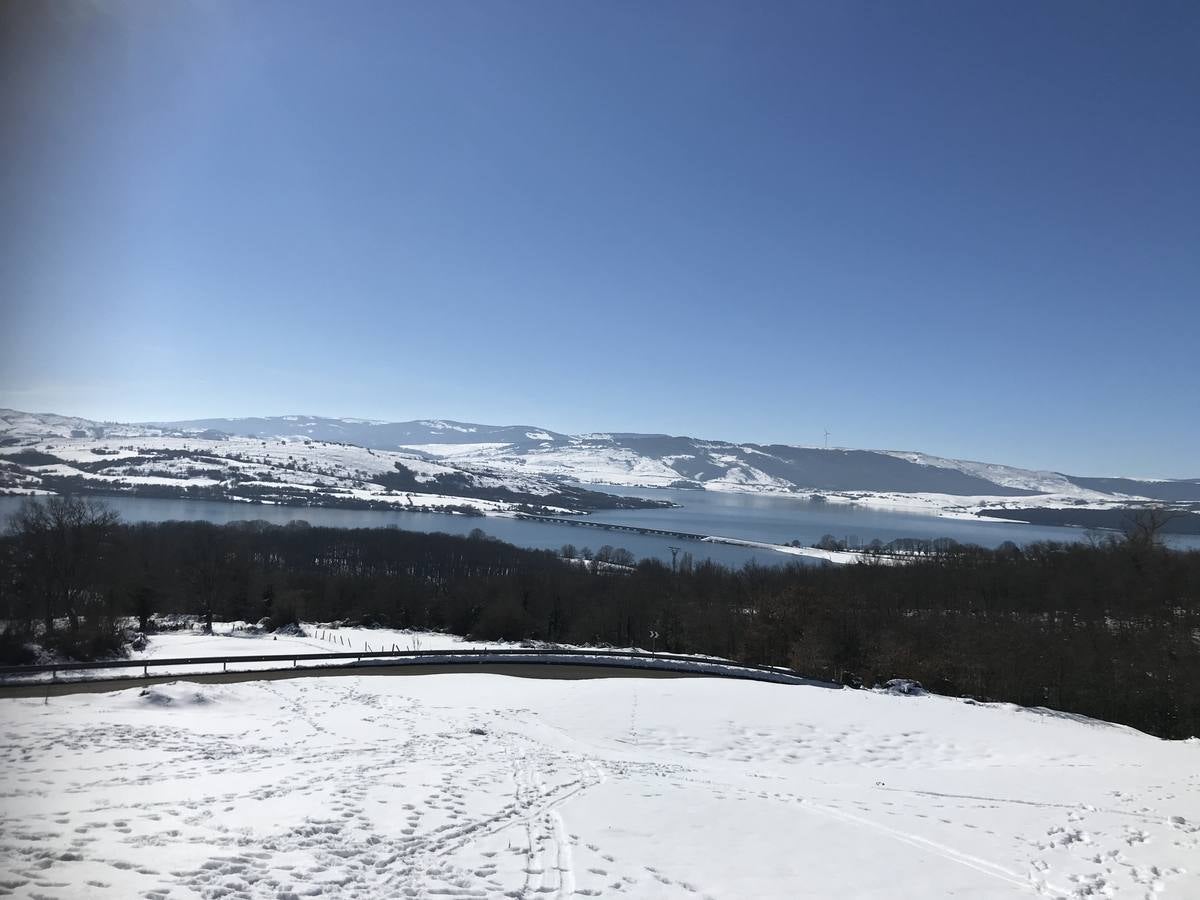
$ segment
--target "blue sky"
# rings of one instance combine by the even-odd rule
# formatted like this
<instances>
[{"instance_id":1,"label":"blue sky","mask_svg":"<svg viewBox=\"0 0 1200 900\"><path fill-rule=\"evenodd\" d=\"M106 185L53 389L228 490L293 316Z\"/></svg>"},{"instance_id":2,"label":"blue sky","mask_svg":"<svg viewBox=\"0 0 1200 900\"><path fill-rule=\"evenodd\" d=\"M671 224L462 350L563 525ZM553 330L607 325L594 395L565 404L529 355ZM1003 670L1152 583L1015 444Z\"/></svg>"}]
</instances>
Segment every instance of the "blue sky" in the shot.
<instances>
[{"instance_id":1,"label":"blue sky","mask_svg":"<svg viewBox=\"0 0 1200 900\"><path fill-rule=\"evenodd\" d=\"M3 112L7 135L0 150L0 405L123 420L295 413L533 423L564 431L629 430L818 445L827 426L836 445L911 449L1089 474L1200 476L1200 4L1162 3L337 3L78 3L54 17L34 3L4 12Z\"/></svg>"}]
</instances>

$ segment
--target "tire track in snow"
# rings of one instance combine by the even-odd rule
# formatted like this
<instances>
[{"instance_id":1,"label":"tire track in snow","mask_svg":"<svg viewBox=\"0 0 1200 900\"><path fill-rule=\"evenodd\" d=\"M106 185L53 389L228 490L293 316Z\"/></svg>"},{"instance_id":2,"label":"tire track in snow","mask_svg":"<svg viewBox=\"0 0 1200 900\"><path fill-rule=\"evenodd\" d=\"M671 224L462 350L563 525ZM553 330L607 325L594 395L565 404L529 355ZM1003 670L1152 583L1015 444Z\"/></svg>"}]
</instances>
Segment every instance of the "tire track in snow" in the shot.
<instances>
[{"instance_id":1,"label":"tire track in snow","mask_svg":"<svg viewBox=\"0 0 1200 900\"><path fill-rule=\"evenodd\" d=\"M1013 798L997 797L939 792L917 789L896 788L883 786L877 788L878 790L950 799L974 800L983 802L1016 804L1042 808L1075 811L1082 807L1079 803L1044 802ZM1166 818L1162 815L1088 805L1088 811L1136 818L1153 823L1160 823Z\"/></svg>"},{"instance_id":2,"label":"tire track in snow","mask_svg":"<svg viewBox=\"0 0 1200 900\"><path fill-rule=\"evenodd\" d=\"M834 818L874 829L894 839L919 849L930 851L945 859L958 863L988 876L1029 892L1037 894L1043 893L1039 886L1020 874L988 860L963 852L944 844L888 826L882 823L806 800L804 806ZM1048 888L1066 897L1071 891L1046 884Z\"/></svg>"},{"instance_id":3,"label":"tire track in snow","mask_svg":"<svg viewBox=\"0 0 1200 900\"><path fill-rule=\"evenodd\" d=\"M559 887L558 894L560 898L569 896L575 893L575 875L573 863L573 855L570 840L566 833L562 817L558 809L551 809L546 815L551 828L553 846L556 850L556 859L555 864L559 879Z\"/></svg>"},{"instance_id":4,"label":"tire track in snow","mask_svg":"<svg viewBox=\"0 0 1200 900\"><path fill-rule=\"evenodd\" d=\"M408 868L401 875L404 885L402 892L412 897L422 890L429 892L428 884L431 877L446 878L445 859L465 847L512 828L522 828L525 838L524 880L519 895L540 894L567 897L577 892L570 840L557 807L603 780L604 776L590 759L570 758L570 762L576 765L578 777L547 791L536 760L545 750L538 744L532 750L514 746L515 735L501 735L499 743L510 757L514 784L513 801L495 813L459 825L445 826L432 834L405 839L403 848ZM459 880L456 885L461 896L472 896L472 889Z\"/></svg>"}]
</instances>

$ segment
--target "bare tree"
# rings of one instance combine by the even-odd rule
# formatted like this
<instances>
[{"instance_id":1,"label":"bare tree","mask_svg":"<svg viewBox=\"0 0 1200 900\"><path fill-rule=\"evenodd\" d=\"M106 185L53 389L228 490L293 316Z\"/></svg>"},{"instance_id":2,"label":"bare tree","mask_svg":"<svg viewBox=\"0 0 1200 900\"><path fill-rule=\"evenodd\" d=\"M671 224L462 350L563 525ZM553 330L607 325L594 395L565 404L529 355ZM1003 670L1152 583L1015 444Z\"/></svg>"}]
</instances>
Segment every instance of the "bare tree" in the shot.
<instances>
[{"instance_id":1,"label":"bare tree","mask_svg":"<svg viewBox=\"0 0 1200 900\"><path fill-rule=\"evenodd\" d=\"M1167 524L1183 515L1181 511L1159 505L1142 507L1131 510L1124 520L1122 529L1127 542L1132 546L1144 548L1162 546L1162 534Z\"/></svg>"},{"instance_id":2,"label":"bare tree","mask_svg":"<svg viewBox=\"0 0 1200 900\"><path fill-rule=\"evenodd\" d=\"M184 578L197 601L204 620L204 632L211 635L214 613L221 590L223 578L226 572L226 549L224 545L224 532L208 523L203 523L194 536L185 556L183 570Z\"/></svg>"}]
</instances>

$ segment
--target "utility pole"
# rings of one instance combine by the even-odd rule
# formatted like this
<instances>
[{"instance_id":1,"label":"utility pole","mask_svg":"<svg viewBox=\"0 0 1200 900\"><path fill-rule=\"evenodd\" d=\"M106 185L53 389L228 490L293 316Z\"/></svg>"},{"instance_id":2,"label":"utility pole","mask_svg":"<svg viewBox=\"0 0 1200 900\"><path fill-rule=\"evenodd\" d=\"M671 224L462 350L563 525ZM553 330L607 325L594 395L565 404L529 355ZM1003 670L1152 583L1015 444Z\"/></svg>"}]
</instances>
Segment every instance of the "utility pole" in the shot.
<instances>
[{"instance_id":1,"label":"utility pole","mask_svg":"<svg viewBox=\"0 0 1200 900\"><path fill-rule=\"evenodd\" d=\"M672 573L676 574L677 569L676 564L677 555L681 548L674 546L669 546L668 548L672 555Z\"/></svg>"}]
</instances>

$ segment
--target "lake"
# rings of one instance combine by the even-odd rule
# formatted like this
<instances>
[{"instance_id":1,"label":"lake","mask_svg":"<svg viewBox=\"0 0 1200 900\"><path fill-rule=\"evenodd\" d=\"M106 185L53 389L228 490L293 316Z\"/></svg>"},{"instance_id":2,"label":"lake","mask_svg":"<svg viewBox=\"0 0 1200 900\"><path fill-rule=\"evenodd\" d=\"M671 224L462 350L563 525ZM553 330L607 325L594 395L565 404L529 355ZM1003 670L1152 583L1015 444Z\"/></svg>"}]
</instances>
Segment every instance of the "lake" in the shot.
<instances>
[{"instance_id":1,"label":"lake","mask_svg":"<svg viewBox=\"0 0 1200 900\"><path fill-rule=\"evenodd\" d=\"M810 545L826 534L866 544L875 539L947 537L991 547L1008 540L1021 544L1044 540L1074 541L1086 538L1081 529L946 518L919 512L901 512L832 504L816 504L798 499L688 490L623 488L601 488L624 495L672 500L679 508L603 511L586 518L593 521L778 543L796 540ZM105 496L104 500L127 521L205 520L219 523L255 519L281 524L296 520L329 527L387 527L465 535L477 527L493 537L521 546L557 550L565 543L595 549L605 544L626 548L636 556L671 560L671 545L691 554L698 561L706 558L735 567L751 561L769 565L783 564L798 558L765 550L587 528L563 524L494 517L473 517L434 513L275 506L229 502ZM23 497L0 497L0 519L6 520L19 507ZM1173 545L1200 548L1200 536L1172 536Z\"/></svg>"}]
</instances>

